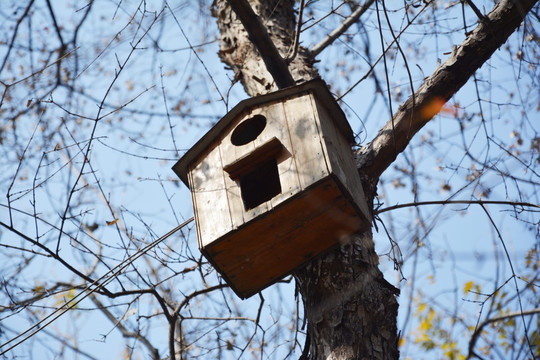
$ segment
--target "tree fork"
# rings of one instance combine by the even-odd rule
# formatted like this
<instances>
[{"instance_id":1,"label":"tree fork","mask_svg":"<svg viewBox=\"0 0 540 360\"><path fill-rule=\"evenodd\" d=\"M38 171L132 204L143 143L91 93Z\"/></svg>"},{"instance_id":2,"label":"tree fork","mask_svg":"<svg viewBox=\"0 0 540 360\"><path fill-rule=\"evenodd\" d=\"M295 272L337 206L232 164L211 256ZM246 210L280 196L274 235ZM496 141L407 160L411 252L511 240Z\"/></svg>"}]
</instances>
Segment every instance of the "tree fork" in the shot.
<instances>
[{"instance_id":1,"label":"tree fork","mask_svg":"<svg viewBox=\"0 0 540 360\"><path fill-rule=\"evenodd\" d=\"M300 46L297 55L289 62L284 60L295 45L293 41L295 31L294 0L269 1L261 0L249 0L249 8L240 5L248 1L232 0L216 0L212 7L212 15L216 18L221 37L221 41L219 55L222 61L235 72L235 80L239 80L248 94L252 96L263 94L319 77L317 70L313 66L314 60L308 50ZM238 13L232 10L230 4L234 3L239 8ZM242 23L241 19L246 22L246 26ZM269 41L272 45L266 46Z\"/></svg>"},{"instance_id":2,"label":"tree fork","mask_svg":"<svg viewBox=\"0 0 540 360\"><path fill-rule=\"evenodd\" d=\"M296 85L295 82L288 68L286 61L282 58L270 37L265 27L261 22L259 18L254 12L247 0L228 0L229 4L240 20L248 33L248 36L257 49L268 70L274 79L277 85L280 89Z\"/></svg>"},{"instance_id":3,"label":"tree fork","mask_svg":"<svg viewBox=\"0 0 540 360\"><path fill-rule=\"evenodd\" d=\"M421 129L440 111L442 107L494 53L520 25L527 14L539 0L503 0L495 5L491 12L481 20L476 28L468 34L465 40L460 45L455 46L449 58L435 70L433 74L427 78L414 94L403 103L389 121L379 131L375 138L366 146L358 150L357 155L359 160L358 167L362 175L363 179L376 184L380 176L386 169L407 146L414 135ZM415 106L413 108L413 97Z\"/></svg>"}]
</instances>

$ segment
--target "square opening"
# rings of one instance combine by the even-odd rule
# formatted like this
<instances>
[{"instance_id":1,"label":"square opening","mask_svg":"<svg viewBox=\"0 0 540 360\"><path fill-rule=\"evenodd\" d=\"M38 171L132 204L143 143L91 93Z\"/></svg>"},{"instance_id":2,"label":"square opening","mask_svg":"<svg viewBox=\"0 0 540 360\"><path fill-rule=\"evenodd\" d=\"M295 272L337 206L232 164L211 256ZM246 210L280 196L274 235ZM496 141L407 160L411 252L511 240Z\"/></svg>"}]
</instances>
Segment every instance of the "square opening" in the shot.
<instances>
[{"instance_id":1,"label":"square opening","mask_svg":"<svg viewBox=\"0 0 540 360\"><path fill-rule=\"evenodd\" d=\"M267 161L260 164L252 170L241 176L239 179L241 191L241 196L246 210L252 209L265 202L271 199L275 196L281 193L281 188L276 158L272 158Z\"/></svg>"}]
</instances>

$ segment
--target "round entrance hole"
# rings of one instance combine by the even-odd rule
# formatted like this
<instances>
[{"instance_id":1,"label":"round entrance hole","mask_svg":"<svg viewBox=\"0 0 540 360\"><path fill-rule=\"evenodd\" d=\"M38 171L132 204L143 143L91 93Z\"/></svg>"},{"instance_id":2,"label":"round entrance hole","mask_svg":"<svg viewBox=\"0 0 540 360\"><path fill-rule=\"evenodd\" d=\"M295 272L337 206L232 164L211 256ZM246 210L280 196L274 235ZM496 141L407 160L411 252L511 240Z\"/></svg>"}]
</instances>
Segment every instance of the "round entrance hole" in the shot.
<instances>
[{"instance_id":1,"label":"round entrance hole","mask_svg":"<svg viewBox=\"0 0 540 360\"><path fill-rule=\"evenodd\" d=\"M256 115L252 117L247 119L238 125L234 130L231 136L231 143L236 146L241 146L247 144L252 141L256 139L262 132L265 129L267 120L263 115Z\"/></svg>"}]
</instances>

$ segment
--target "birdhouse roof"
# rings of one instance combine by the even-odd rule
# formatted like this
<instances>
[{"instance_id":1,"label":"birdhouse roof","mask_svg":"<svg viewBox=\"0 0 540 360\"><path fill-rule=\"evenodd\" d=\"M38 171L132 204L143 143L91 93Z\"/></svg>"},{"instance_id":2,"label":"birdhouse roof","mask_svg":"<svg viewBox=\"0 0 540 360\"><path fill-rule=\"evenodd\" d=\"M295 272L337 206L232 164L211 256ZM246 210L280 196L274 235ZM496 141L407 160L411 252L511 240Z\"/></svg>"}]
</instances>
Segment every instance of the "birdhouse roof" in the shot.
<instances>
[{"instance_id":1,"label":"birdhouse roof","mask_svg":"<svg viewBox=\"0 0 540 360\"><path fill-rule=\"evenodd\" d=\"M239 103L213 126L192 148L188 150L180 160L173 166L173 170L188 187L189 186L187 174L190 166L202 153L206 151L214 140L221 135L230 123L245 111L263 104L291 97L303 93L312 93L324 105L330 116L350 144L354 144L354 137L353 132L342 110L335 100L324 81L320 79L315 79L303 83L299 85L283 89L270 93L245 99Z\"/></svg>"}]
</instances>

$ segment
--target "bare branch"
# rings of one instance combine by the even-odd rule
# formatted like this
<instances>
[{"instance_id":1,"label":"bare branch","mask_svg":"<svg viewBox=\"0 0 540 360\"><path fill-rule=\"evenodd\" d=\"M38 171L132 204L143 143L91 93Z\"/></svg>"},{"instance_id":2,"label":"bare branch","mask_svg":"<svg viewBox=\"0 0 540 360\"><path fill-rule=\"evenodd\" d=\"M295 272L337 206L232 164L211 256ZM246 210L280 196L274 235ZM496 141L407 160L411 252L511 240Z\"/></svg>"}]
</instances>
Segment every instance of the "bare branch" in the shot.
<instances>
[{"instance_id":1,"label":"bare branch","mask_svg":"<svg viewBox=\"0 0 540 360\"><path fill-rule=\"evenodd\" d=\"M31 326L26 330L4 343L0 345L0 347L5 347L0 354L1 356L21 344L46 327L72 309L83 300L97 290L102 289L109 282L120 274L124 269L157 245L172 235L193 220L193 217L141 249L135 254L131 256L97 279L87 286L78 294L66 302L60 307ZM9 230L14 231L14 230L2 223L1 224ZM6 347L7 345L14 342L12 346Z\"/></svg>"},{"instance_id":2,"label":"bare branch","mask_svg":"<svg viewBox=\"0 0 540 360\"><path fill-rule=\"evenodd\" d=\"M364 4L356 9L353 13L325 38L318 43L310 49L311 54L314 57L321 53L324 49L330 45L340 36L346 31L355 23L358 21L358 20L372 4L373 4L374 0L367 0Z\"/></svg>"},{"instance_id":3,"label":"bare branch","mask_svg":"<svg viewBox=\"0 0 540 360\"><path fill-rule=\"evenodd\" d=\"M301 29L302 24L303 12L304 12L305 0L301 0L298 18L296 31L293 48L292 54L287 58L287 63L290 63L296 56L297 55L299 46Z\"/></svg>"},{"instance_id":4,"label":"bare branch","mask_svg":"<svg viewBox=\"0 0 540 360\"><path fill-rule=\"evenodd\" d=\"M487 17L486 21L481 22L467 37L462 44L456 47L449 58L428 77L416 92L397 111L392 120L386 123L371 143L356 152L359 159L358 167L363 175L375 182L386 169L408 145L414 135L421 129L439 112L442 107L492 55L520 25L526 15L538 1L528 0L518 1L506 0L498 3ZM413 106L413 97L416 101L416 106Z\"/></svg>"},{"instance_id":5,"label":"bare branch","mask_svg":"<svg viewBox=\"0 0 540 360\"><path fill-rule=\"evenodd\" d=\"M10 55L12 48L13 50L14 43L18 33L18 29L23 20L24 20L29 13L32 6L34 2L34 0L30 0L32 1L29 1L22 15L18 18L14 29L12 33L12 37L8 46L8 48L1 65L0 66L0 73L1 73L6 65Z\"/></svg>"},{"instance_id":6,"label":"bare branch","mask_svg":"<svg viewBox=\"0 0 540 360\"><path fill-rule=\"evenodd\" d=\"M181 309L188 304L190 300L200 295L208 293L216 290L221 289L229 286L225 284L218 284L218 285L195 291L189 295L185 297L181 303L177 305L173 313L169 319L169 351L170 359L175 359L175 353L176 355L175 346L175 333L176 327L180 313Z\"/></svg>"},{"instance_id":7,"label":"bare branch","mask_svg":"<svg viewBox=\"0 0 540 360\"><path fill-rule=\"evenodd\" d=\"M499 229L497 225L488 211L483 204L481 206L489 220L495 230L500 241L503 247L512 275L511 279L512 279L514 283L523 324L525 331L524 335L532 358L534 358L533 348L530 340L528 334L528 330L523 313L524 313L522 299L516 278L517 278L512 261L510 256L505 242Z\"/></svg>"},{"instance_id":8,"label":"bare branch","mask_svg":"<svg viewBox=\"0 0 540 360\"><path fill-rule=\"evenodd\" d=\"M540 308L535 308L530 310L520 311L513 312L502 315L492 317L485 320L480 324L476 328L469 342L469 353L466 359L469 359L474 356L475 356L474 349L476 342L484 327L489 324L496 322L501 321L512 318L538 314L540 313Z\"/></svg>"},{"instance_id":9,"label":"bare branch","mask_svg":"<svg viewBox=\"0 0 540 360\"><path fill-rule=\"evenodd\" d=\"M475 13L480 20L485 20L486 18L480 11L476 5L474 4L472 0L464 0L471 8Z\"/></svg>"},{"instance_id":10,"label":"bare branch","mask_svg":"<svg viewBox=\"0 0 540 360\"><path fill-rule=\"evenodd\" d=\"M515 206L540 208L540 205L529 203L523 202L501 201L495 201L473 200L444 200L440 201L426 201L400 204L384 208L376 211L377 215L385 212L408 207L414 207L426 205L437 205L460 204L470 205L473 204L486 205L490 204Z\"/></svg>"},{"instance_id":11,"label":"bare branch","mask_svg":"<svg viewBox=\"0 0 540 360\"><path fill-rule=\"evenodd\" d=\"M96 305L99 309L114 325L120 332L123 336L129 338L133 338L139 341L148 349L151 354L151 360L160 360L159 351L153 346L148 339L138 332L134 332L129 330L105 307L94 294L90 294L90 298Z\"/></svg>"}]
</instances>

